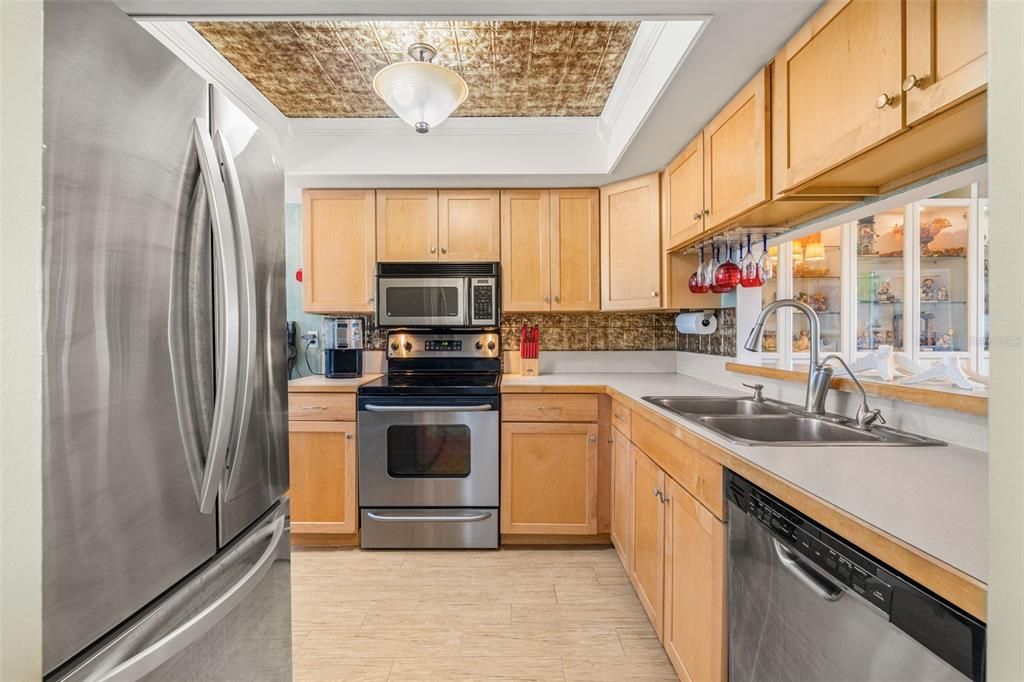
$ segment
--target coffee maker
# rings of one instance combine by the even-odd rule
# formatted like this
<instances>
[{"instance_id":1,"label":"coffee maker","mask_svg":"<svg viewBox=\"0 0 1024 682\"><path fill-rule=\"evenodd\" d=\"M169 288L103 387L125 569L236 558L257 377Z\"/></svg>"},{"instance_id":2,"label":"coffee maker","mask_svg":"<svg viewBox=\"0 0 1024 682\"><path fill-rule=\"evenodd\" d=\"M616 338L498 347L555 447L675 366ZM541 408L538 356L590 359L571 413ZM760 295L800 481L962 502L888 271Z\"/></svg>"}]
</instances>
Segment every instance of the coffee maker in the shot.
<instances>
[{"instance_id":1,"label":"coffee maker","mask_svg":"<svg viewBox=\"0 0 1024 682\"><path fill-rule=\"evenodd\" d=\"M322 323L323 373L326 378L353 378L362 376L363 335L364 323L363 318L350 318L324 317Z\"/></svg>"}]
</instances>

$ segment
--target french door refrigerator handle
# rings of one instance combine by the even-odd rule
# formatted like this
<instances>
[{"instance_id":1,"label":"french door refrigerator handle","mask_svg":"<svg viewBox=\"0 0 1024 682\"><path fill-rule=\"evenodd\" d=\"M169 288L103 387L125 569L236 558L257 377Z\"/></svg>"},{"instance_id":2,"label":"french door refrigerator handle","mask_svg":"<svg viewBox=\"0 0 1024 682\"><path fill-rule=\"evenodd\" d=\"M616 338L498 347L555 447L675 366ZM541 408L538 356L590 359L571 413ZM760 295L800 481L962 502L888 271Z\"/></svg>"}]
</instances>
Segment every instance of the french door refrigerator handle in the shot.
<instances>
[{"instance_id":1,"label":"french door refrigerator handle","mask_svg":"<svg viewBox=\"0 0 1024 682\"><path fill-rule=\"evenodd\" d=\"M199 511L210 515L215 509L218 490L224 474L227 452L231 444L231 430L234 419L239 369L240 331L240 311L237 252L226 188L210 135L208 121L197 117L193 122L193 140L199 161L201 174L210 202L211 219L223 294L224 330L222 364L217 383L212 426L207 454L198 495Z\"/></svg>"},{"instance_id":2,"label":"french door refrigerator handle","mask_svg":"<svg viewBox=\"0 0 1024 682\"><path fill-rule=\"evenodd\" d=\"M255 271L252 237L237 169L228 143L221 131L217 130L213 135L213 145L221 165L230 214L235 228L243 286L244 303L239 305L241 335L239 341L241 370L238 378L241 404L236 409L237 416L230 442L231 461L227 462L224 492L227 499L232 499L239 477L235 475L244 454L242 442L247 432L252 410L256 348L258 332L256 328L257 317Z\"/></svg>"},{"instance_id":3,"label":"french door refrigerator handle","mask_svg":"<svg viewBox=\"0 0 1024 682\"><path fill-rule=\"evenodd\" d=\"M843 591L805 564L797 554L781 543L778 539L773 537L772 542L776 553L783 566L803 583L826 600L832 602L838 601L843 596Z\"/></svg>"},{"instance_id":4,"label":"french door refrigerator handle","mask_svg":"<svg viewBox=\"0 0 1024 682\"><path fill-rule=\"evenodd\" d=\"M489 405L444 406L382 405L366 404L365 409L372 412L476 412L489 411L493 408Z\"/></svg>"},{"instance_id":5,"label":"french door refrigerator handle","mask_svg":"<svg viewBox=\"0 0 1024 682\"><path fill-rule=\"evenodd\" d=\"M257 560L238 581L213 602L173 630L148 646L136 655L91 679L106 682L140 679L182 651L205 634L248 596L256 586L260 584L272 566L279 552L287 517L282 513L262 531L254 534L252 540L270 535L269 544Z\"/></svg>"}]
</instances>

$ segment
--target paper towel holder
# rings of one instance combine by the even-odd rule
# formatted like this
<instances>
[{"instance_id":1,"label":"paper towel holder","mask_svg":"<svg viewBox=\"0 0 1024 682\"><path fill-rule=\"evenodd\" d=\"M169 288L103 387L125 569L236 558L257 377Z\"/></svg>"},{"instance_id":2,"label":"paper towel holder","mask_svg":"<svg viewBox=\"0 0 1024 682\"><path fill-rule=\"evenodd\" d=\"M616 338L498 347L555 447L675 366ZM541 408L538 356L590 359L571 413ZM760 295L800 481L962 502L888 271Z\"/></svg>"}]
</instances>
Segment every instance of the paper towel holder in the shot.
<instances>
[{"instance_id":1,"label":"paper towel holder","mask_svg":"<svg viewBox=\"0 0 1024 682\"><path fill-rule=\"evenodd\" d=\"M691 311L679 313L676 317L676 329L682 333L711 334L717 329L717 322L716 311L711 309L707 309L702 311Z\"/></svg>"}]
</instances>

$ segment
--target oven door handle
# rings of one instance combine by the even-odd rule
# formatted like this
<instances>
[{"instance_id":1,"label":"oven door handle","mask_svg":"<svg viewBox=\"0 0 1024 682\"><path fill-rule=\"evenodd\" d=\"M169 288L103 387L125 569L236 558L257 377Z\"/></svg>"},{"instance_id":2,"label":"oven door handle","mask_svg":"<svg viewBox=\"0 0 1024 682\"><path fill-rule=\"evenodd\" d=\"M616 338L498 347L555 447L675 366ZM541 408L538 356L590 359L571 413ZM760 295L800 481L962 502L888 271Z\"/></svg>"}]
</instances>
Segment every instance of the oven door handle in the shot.
<instances>
[{"instance_id":1,"label":"oven door handle","mask_svg":"<svg viewBox=\"0 0 1024 682\"><path fill-rule=\"evenodd\" d=\"M368 411L375 412L475 412L492 411L492 406L488 404L482 405L458 406L419 406L397 405L378 405L368 404L363 407Z\"/></svg>"},{"instance_id":2,"label":"oven door handle","mask_svg":"<svg viewBox=\"0 0 1024 682\"><path fill-rule=\"evenodd\" d=\"M480 513L463 515L411 515L407 513L398 513L392 514L376 512L367 512L367 518L375 521L384 522L477 522L486 520L492 517L492 513L488 511Z\"/></svg>"}]
</instances>

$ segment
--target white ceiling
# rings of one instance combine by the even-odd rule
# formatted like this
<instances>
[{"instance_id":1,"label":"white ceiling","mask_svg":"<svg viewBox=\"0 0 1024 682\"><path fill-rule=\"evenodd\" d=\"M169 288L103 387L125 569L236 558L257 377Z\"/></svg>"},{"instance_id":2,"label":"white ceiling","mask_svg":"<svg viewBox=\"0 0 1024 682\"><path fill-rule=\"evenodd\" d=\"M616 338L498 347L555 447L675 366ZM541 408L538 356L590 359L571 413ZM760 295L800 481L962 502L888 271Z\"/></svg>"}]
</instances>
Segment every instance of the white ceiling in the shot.
<instances>
[{"instance_id":1,"label":"white ceiling","mask_svg":"<svg viewBox=\"0 0 1024 682\"><path fill-rule=\"evenodd\" d=\"M393 119L312 121L284 119L258 92L231 92L275 129L283 144L290 201L302 186L593 186L662 168L823 3L818 0L287 0L114 0L129 14L160 22L146 26L168 44L182 40L182 20L198 18L305 18L327 16L373 19L509 18L556 18L637 19L680 27L680 20L704 20L702 31L679 66L668 62L682 58L684 50L668 41L647 46L649 61L641 65L637 87L622 107L630 120L614 129L592 119L452 119L424 137ZM208 59L204 65L217 82L225 79L227 61L211 67Z\"/></svg>"}]
</instances>

